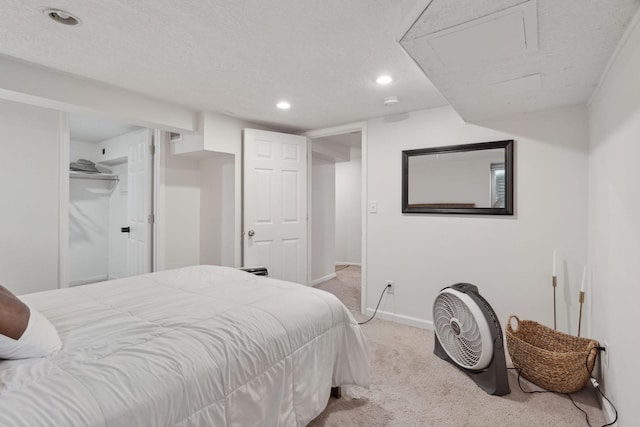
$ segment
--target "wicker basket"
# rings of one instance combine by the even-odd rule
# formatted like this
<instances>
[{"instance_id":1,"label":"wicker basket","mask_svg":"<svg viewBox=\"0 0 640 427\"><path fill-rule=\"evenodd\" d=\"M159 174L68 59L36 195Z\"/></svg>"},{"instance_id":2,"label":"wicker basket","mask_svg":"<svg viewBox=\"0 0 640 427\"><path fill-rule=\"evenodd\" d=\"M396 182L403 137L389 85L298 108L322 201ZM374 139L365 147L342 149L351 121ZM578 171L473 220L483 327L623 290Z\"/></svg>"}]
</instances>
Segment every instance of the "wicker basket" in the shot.
<instances>
[{"instance_id":1,"label":"wicker basket","mask_svg":"<svg viewBox=\"0 0 640 427\"><path fill-rule=\"evenodd\" d=\"M571 393L579 390L585 386L589 379L594 366L597 352L592 349L598 346L598 342L590 339L577 337L559 332L533 321L526 320L522 321L516 316L511 315L506 326L506 334L508 350L514 366L518 369L524 378L548 390L563 393ZM511 325L513 318L517 323L515 331Z\"/></svg>"}]
</instances>

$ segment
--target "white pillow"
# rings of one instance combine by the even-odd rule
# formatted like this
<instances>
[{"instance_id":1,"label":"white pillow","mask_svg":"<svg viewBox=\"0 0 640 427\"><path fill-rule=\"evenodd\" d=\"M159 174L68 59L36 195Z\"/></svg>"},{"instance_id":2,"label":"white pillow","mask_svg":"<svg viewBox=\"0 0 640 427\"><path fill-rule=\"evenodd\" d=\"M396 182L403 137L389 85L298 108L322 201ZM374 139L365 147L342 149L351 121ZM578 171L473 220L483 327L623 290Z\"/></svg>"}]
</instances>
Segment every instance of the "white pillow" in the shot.
<instances>
[{"instance_id":1,"label":"white pillow","mask_svg":"<svg viewBox=\"0 0 640 427\"><path fill-rule=\"evenodd\" d=\"M30 313L27 327L21 337L17 340L0 334L0 359L19 359L43 357L47 356L56 351L61 349L62 345L56 329L51 322L35 309L29 307Z\"/></svg>"}]
</instances>

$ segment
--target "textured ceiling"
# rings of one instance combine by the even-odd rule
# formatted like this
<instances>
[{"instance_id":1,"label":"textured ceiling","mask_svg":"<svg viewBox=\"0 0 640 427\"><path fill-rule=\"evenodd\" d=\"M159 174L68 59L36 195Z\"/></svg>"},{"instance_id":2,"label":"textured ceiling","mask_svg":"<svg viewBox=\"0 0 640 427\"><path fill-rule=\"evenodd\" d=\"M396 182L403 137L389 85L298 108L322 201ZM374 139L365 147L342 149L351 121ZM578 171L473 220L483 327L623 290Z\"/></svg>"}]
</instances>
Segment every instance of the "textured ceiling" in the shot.
<instances>
[{"instance_id":1,"label":"textured ceiling","mask_svg":"<svg viewBox=\"0 0 640 427\"><path fill-rule=\"evenodd\" d=\"M540 0L528 2L520 0L496 0L488 1L466 0L433 0L400 42L456 110L464 119L472 121L487 118L586 103L592 94L608 62L639 5L638 0L601 0L595 1L573 0ZM445 62L434 53L432 40L461 26L470 26L470 21L491 19L491 15L514 6L523 7L525 3L535 8L537 21L537 47L497 58L491 56L492 45L488 45L484 50L471 44L457 48L456 57L461 60ZM506 43L522 33L501 33L495 29L487 31L487 39L494 37ZM487 54L484 59L478 54L479 50Z\"/></svg>"},{"instance_id":2,"label":"textured ceiling","mask_svg":"<svg viewBox=\"0 0 640 427\"><path fill-rule=\"evenodd\" d=\"M88 1L82 0L1 0L0 10L4 22L0 28L0 53L8 56L120 87L199 110L223 113L285 129L310 130L380 116L445 105L446 101L397 42L397 35L406 31L408 16L426 2L422 0L327 0L312 2L293 0L264 1L258 0L229 1L225 0L165 0L143 1L119 0ZM50 20L41 11L49 6L62 9L81 17L82 25L66 28ZM396 79L389 86L381 87L375 84L376 75L385 72ZM386 96L398 96L400 105L385 108L383 101ZM286 111L276 110L275 103L282 99L288 100L293 107Z\"/></svg>"},{"instance_id":3,"label":"textured ceiling","mask_svg":"<svg viewBox=\"0 0 640 427\"><path fill-rule=\"evenodd\" d=\"M606 65L638 5L639 0L533 0L537 46L532 46L526 36L527 51L517 52L518 41L499 48L490 37L467 48L459 42L441 44L440 59L424 43L432 37L529 2L518 0L331 0L308 2L296 0L261 1L191 0L133 1L129 0L1 0L0 13L4 19L0 31L0 54L120 87L200 111L220 112L284 130L310 130L371 118L451 104L466 121L585 103L593 92ZM50 21L41 11L49 6L66 10L82 18L82 25L68 28ZM375 77L383 72L393 75L394 83L383 87L376 85ZM274 108L277 101L287 99L294 107L285 111ZM397 95L401 104L385 108L383 99ZM501 38L496 26L490 36L509 42L513 32ZM418 15L417 21L405 34L400 45L397 41ZM513 28L514 20L503 28Z\"/></svg>"}]
</instances>

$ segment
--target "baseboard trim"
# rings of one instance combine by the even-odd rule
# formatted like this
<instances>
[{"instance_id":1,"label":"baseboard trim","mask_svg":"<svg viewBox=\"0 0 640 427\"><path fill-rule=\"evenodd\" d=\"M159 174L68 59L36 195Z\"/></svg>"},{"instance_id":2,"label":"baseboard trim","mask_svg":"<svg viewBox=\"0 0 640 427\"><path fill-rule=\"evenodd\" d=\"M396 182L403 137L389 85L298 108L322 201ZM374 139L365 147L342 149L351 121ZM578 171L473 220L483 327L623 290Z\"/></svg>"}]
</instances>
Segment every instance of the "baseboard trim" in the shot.
<instances>
[{"instance_id":1,"label":"baseboard trim","mask_svg":"<svg viewBox=\"0 0 640 427\"><path fill-rule=\"evenodd\" d=\"M378 310L376 317L377 318L408 326L416 327L421 329L432 330L434 329L432 321L428 321L421 319L417 318ZM367 315L370 316L374 313L374 309L368 307L366 310Z\"/></svg>"},{"instance_id":2,"label":"baseboard trim","mask_svg":"<svg viewBox=\"0 0 640 427\"><path fill-rule=\"evenodd\" d=\"M336 277L336 273L335 272L330 274L314 280L312 280L311 285L312 286L314 286L321 283Z\"/></svg>"},{"instance_id":3,"label":"baseboard trim","mask_svg":"<svg viewBox=\"0 0 640 427\"><path fill-rule=\"evenodd\" d=\"M348 261L340 262L337 261L335 264L337 266L342 265L357 266L361 267L361 263L349 262Z\"/></svg>"}]
</instances>

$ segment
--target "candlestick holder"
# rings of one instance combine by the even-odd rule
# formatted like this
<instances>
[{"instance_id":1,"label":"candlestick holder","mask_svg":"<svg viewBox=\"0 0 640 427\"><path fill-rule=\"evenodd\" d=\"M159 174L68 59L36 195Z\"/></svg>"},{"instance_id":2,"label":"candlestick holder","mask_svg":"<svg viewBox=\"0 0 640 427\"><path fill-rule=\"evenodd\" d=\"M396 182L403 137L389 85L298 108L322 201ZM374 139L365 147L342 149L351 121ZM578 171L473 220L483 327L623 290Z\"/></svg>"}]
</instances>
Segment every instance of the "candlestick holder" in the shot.
<instances>
[{"instance_id":1,"label":"candlestick holder","mask_svg":"<svg viewBox=\"0 0 640 427\"><path fill-rule=\"evenodd\" d=\"M556 298L557 278L554 274L552 277L553 297L553 305L554 325L554 330L557 330L557 315Z\"/></svg>"},{"instance_id":2,"label":"candlestick holder","mask_svg":"<svg viewBox=\"0 0 640 427\"><path fill-rule=\"evenodd\" d=\"M579 302L580 306L579 311L578 332L578 337L582 336L581 335L581 327L582 313L583 305L585 297L585 293L584 291L580 291L579 296Z\"/></svg>"}]
</instances>

